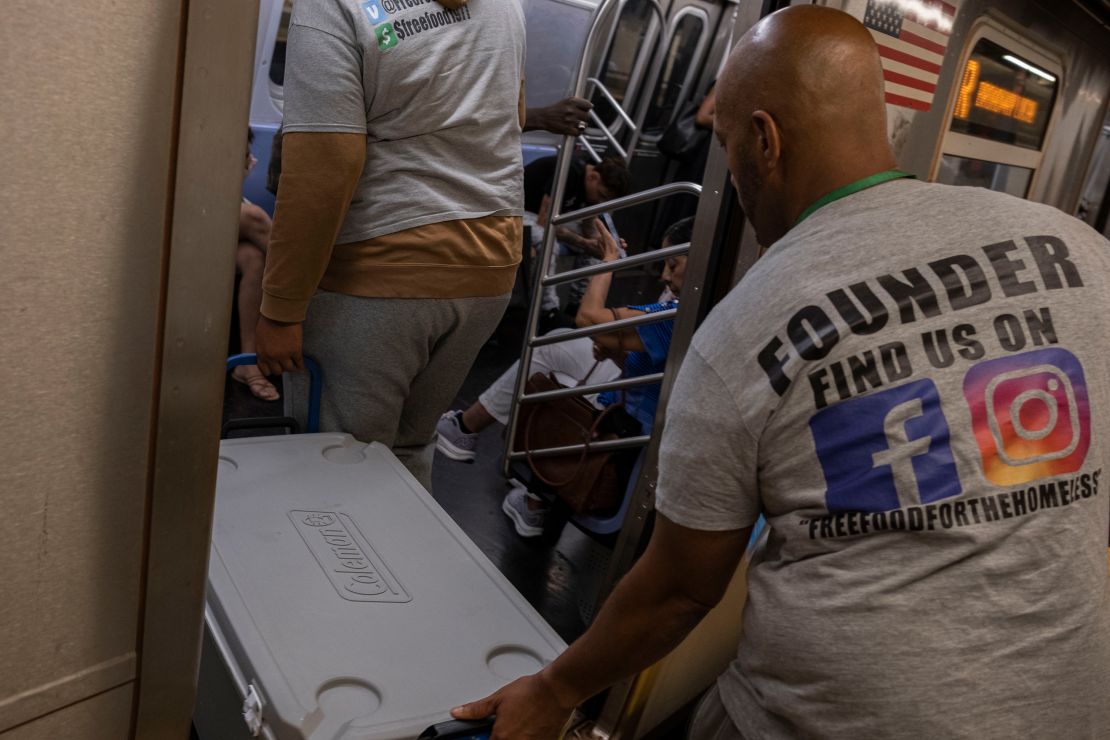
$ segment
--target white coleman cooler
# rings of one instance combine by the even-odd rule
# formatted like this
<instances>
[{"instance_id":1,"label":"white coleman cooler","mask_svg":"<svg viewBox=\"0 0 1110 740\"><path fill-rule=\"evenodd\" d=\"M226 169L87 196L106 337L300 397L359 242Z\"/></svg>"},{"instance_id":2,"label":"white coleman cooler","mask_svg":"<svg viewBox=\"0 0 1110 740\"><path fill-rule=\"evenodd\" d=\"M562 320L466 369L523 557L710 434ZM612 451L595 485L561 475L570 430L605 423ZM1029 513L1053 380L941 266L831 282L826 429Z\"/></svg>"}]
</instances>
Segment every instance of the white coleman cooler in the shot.
<instances>
[{"instance_id":1,"label":"white coleman cooler","mask_svg":"<svg viewBox=\"0 0 1110 740\"><path fill-rule=\"evenodd\" d=\"M205 616L205 631L195 723L202 740L264 737L279 740L410 740L449 717L450 708L486 695L511 680L539 669L566 648L563 642L383 445L361 443L342 433L225 440L221 447Z\"/></svg>"}]
</instances>

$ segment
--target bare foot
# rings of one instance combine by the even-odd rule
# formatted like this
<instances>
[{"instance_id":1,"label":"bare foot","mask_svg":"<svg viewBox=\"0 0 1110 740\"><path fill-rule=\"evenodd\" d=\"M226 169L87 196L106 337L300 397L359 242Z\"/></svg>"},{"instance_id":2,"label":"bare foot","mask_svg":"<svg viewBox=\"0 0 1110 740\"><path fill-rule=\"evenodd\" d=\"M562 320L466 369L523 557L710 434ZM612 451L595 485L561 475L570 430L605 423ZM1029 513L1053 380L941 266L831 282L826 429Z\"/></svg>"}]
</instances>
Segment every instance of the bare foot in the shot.
<instances>
[{"instance_id":1,"label":"bare foot","mask_svg":"<svg viewBox=\"0 0 1110 740\"><path fill-rule=\"evenodd\" d=\"M274 385L263 375L256 365L243 365L235 368L232 372L232 379L247 386L253 396L261 400L270 401L280 400L280 394Z\"/></svg>"}]
</instances>

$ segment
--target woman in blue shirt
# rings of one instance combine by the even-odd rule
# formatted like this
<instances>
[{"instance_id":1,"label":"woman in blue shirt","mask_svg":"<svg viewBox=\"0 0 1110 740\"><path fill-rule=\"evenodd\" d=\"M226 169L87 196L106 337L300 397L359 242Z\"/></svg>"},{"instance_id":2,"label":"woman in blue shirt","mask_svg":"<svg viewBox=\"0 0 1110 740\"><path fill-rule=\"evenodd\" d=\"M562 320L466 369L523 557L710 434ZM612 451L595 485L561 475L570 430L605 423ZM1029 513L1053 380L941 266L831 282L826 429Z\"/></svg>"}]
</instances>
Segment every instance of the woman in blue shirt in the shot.
<instances>
[{"instance_id":1,"label":"woman in blue shirt","mask_svg":"<svg viewBox=\"0 0 1110 740\"><path fill-rule=\"evenodd\" d=\"M664 371L673 331L673 320L659 322L536 348L529 372L551 374L565 386L602 383L622 377L638 377ZM507 423L519 369L517 361L467 409L445 413L437 425L437 449L451 459L466 462L475 460L478 434L495 422ZM657 303L616 308L605 307L613 273L603 273L592 277L576 316L576 325L584 327L636 316L676 308L684 277L686 256L666 258L662 279L667 288ZM646 434L650 432L659 399L660 385L653 384L585 397L599 408L622 402L626 412L638 421ZM542 533L546 508L542 499L515 482L501 506L521 536L537 536ZM670 226L663 239L663 247L689 242L694 218L686 218ZM604 248L603 261L610 262L620 259L619 247L606 229L598 225Z\"/></svg>"}]
</instances>

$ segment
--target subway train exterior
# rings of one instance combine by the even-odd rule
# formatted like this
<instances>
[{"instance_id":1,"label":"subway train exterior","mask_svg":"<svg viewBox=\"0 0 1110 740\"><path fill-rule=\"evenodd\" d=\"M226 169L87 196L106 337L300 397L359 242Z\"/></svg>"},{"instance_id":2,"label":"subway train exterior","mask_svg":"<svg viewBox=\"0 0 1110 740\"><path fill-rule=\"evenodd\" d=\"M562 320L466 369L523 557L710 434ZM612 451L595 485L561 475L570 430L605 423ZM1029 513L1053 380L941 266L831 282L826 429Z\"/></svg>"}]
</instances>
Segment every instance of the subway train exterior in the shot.
<instances>
[{"instance_id":1,"label":"subway train exterior","mask_svg":"<svg viewBox=\"0 0 1110 740\"><path fill-rule=\"evenodd\" d=\"M0 331L8 359L0 378L11 415L0 436L4 544L0 551L0 738L182 738L194 710L225 378L223 370L234 283L233 236L241 195L273 212L274 196L265 188L272 141L281 124L286 32L293 0L230 3L225 0L116 0L110 13L95 3L70 3L63 14L47 4L22 3L0 23L0 43L8 52L0 77L8 94L0 105L0 204ZM647 244L657 235L662 202L675 194L698 201L683 303L677 318L656 422L627 495L622 520L597 540L602 554L578 565L585 619L641 551L648 535L659 437L672 380L699 322L760 256L761 250L740 211L720 146L711 142L705 172L692 176L659 149L666 128L708 93L734 40L765 14L789 5L820 4L845 10L867 24L883 51L889 136L900 167L922 180L985 187L1054 206L1110 236L1110 7L1105 0L835 0L813 3L778 0L521 0L528 24L526 103L537 108L573 94L592 100L596 116L579 141L536 131L523 135L525 162L546 156L621 156L631 169L633 202L613 211L617 226L630 243ZM722 604L664 662L617 686L583 710L578 737L677 738L684 712L735 653L744 587L743 564ZM249 123L260 165L242 182L244 127ZM535 577L549 589L567 572L545 561ZM483 532L463 526L472 541L485 546Z\"/></svg>"}]
</instances>

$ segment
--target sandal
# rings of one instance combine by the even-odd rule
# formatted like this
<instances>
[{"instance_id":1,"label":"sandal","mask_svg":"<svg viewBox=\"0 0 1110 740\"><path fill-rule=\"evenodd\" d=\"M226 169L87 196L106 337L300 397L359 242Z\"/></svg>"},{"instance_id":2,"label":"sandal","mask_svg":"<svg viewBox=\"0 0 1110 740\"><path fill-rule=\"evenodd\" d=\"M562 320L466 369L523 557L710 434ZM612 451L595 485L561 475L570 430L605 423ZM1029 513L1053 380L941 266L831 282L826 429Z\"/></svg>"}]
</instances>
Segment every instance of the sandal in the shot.
<instances>
[{"instance_id":1,"label":"sandal","mask_svg":"<svg viewBox=\"0 0 1110 740\"><path fill-rule=\"evenodd\" d=\"M274 385L258 370L256 365L235 367L230 376L236 381L247 386L252 396L264 401L275 401L280 399L280 394ZM254 373L249 372L250 368L254 368ZM241 375L240 370L244 371Z\"/></svg>"}]
</instances>

